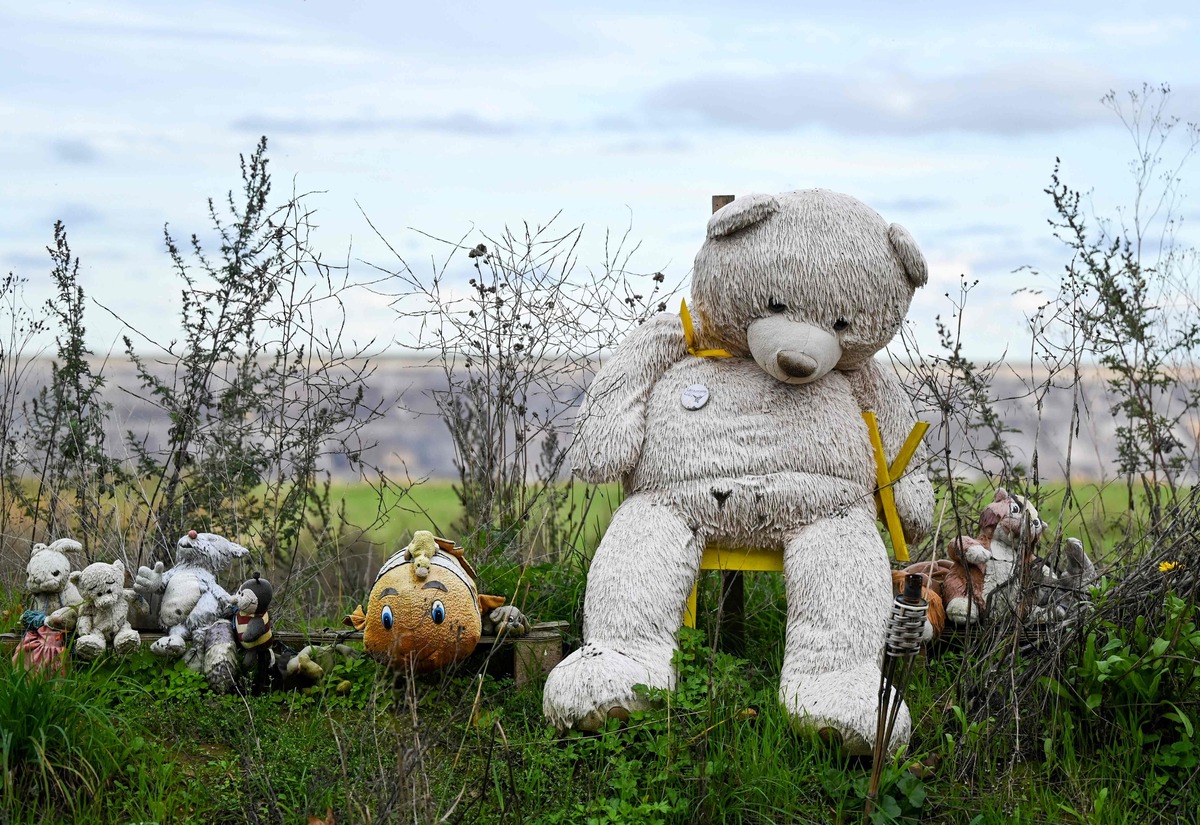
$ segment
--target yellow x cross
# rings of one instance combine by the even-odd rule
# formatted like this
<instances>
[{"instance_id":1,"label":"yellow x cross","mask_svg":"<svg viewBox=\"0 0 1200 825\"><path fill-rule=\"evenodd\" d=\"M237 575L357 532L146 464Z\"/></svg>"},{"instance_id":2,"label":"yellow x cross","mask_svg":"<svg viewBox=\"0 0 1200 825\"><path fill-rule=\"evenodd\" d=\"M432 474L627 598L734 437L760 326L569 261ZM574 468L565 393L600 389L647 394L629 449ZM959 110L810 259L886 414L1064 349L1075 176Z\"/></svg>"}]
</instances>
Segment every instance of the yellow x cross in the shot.
<instances>
[{"instance_id":1,"label":"yellow x cross","mask_svg":"<svg viewBox=\"0 0 1200 825\"><path fill-rule=\"evenodd\" d=\"M890 466L887 462L880 432L874 411L866 410L862 414L868 429L875 459L877 483L875 494L877 509L881 513L890 534L896 559L905 563L910 559L895 502L893 484L902 477L930 425L928 422L918 421L912 429L896 457Z\"/></svg>"}]
</instances>

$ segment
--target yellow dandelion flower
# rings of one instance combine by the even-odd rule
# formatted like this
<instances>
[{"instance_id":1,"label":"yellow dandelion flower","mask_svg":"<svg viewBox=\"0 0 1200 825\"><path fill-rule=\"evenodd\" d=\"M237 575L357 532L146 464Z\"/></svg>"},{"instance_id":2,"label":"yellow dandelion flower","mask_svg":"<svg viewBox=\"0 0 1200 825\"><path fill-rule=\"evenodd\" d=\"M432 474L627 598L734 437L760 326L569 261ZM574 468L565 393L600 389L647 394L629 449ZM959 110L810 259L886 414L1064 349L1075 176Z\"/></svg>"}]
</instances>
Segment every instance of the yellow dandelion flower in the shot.
<instances>
[{"instance_id":1,"label":"yellow dandelion flower","mask_svg":"<svg viewBox=\"0 0 1200 825\"><path fill-rule=\"evenodd\" d=\"M1165 573L1175 570L1179 567L1179 563L1174 561L1164 561L1160 563L1158 568L1160 572Z\"/></svg>"}]
</instances>

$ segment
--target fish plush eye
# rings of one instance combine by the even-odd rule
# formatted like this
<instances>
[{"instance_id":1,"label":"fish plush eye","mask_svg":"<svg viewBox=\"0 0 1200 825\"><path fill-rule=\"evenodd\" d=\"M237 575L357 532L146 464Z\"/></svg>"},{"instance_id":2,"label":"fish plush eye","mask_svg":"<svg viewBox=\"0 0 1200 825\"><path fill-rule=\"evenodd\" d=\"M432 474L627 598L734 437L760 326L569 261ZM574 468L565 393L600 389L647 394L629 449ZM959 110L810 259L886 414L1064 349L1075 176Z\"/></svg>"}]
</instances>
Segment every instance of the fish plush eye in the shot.
<instances>
[{"instance_id":1,"label":"fish plush eye","mask_svg":"<svg viewBox=\"0 0 1200 825\"><path fill-rule=\"evenodd\" d=\"M441 624L445 618L445 609L443 604L439 599L432 604L431 615L432 619L435 624Z\"/></svg>"},{"instance_id":2,"label":"fish plush eye","mask_svg":"<svg viewBox=\"0 0 1200 825\"><path fill-rule=\"evenodd\" d=\"M391 630L393 625L393 615L390 606L384 606L382 610L381 620L385 630Z\"/></svg>"}]
</instances>

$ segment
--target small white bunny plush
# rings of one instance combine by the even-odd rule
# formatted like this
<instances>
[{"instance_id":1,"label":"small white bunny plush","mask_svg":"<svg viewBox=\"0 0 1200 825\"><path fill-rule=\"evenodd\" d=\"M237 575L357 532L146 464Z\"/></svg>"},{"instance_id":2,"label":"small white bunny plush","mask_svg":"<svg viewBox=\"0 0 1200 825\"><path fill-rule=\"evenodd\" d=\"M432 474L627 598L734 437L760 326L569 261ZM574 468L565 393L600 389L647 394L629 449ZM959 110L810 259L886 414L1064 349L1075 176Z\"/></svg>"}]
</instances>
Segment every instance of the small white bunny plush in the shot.
<instances>
[{"instance_id":1,"label":"small white bunny plush","mask_svg":"<svg viewBox=\"0 0 1200 825\"><path fill-rule=\"evenodd\" d=\"M61 538L49 544L38 543L33 546L27 569L26 589L31 597L30 610L45 614L42 623L56 629L65 630L73 628L75 623L75 607L81 603L82 598L78 590L69 578L72 566L65 551L81 551L83 546L70 538Z\"/></svg>"}]
</instances>

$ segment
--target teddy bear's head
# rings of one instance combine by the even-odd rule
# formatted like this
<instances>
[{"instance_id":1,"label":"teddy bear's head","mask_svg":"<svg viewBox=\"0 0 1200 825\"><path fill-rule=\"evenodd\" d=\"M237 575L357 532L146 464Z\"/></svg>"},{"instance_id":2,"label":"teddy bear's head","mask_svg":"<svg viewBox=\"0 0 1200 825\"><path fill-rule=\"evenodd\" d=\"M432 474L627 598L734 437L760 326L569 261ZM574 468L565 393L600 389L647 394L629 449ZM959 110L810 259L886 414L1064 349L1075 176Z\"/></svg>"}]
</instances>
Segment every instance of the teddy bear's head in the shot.
<instances>
[{"instance_id":1,"label":"teddy bear's head","mask_svg":"<svg viewBox=\"0 0 1200 825\"><path fill-rule=\"evenodd\" d=\"M60 539L49 545L38 543L33 546L31 556L27 566L27 589L31 594L60 593L65 589L71 569L71 563L63 550L81 550L82 546L78 542L68 539Z\"/></svg>"},{"instance_id":2,"label":"teddy bear's head","mask_svg":"<svg viewBox=\"0 0 1200 825\"><path fill-rule=\"evenodd\" d=\"M124 583L124 567L122 561L118 560L111 564L99 562L88 565L84 570L71 572L70 581L75 584L84 600L97 608L106 608L115 605L123 597Z\"/></svg>"},{"instance_id":3,"label":"teddy bear's head","mask_svg":"<svg viewBox=\"0 0 1200 825\"><path fill-rule=\"evenodd\" d=\"M885 221L878 213L850 196L817 189L775 195L749 195L718 210L709 221L706 239L695 259L692 293L693 311L698 317L698 332L702 346L724 348L736 355L750 355L769 374L786 383L809 383L835 369L850 371L862 366L891 341L900 328L916 288L927 282L927 262L905 228Z\"/></svg>"}]
</instances>

